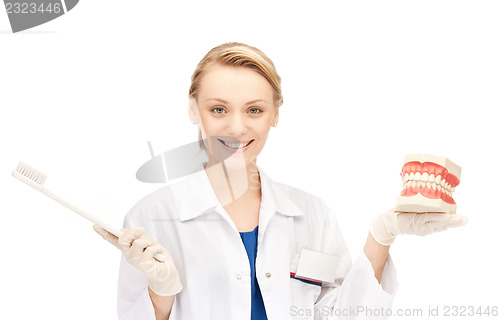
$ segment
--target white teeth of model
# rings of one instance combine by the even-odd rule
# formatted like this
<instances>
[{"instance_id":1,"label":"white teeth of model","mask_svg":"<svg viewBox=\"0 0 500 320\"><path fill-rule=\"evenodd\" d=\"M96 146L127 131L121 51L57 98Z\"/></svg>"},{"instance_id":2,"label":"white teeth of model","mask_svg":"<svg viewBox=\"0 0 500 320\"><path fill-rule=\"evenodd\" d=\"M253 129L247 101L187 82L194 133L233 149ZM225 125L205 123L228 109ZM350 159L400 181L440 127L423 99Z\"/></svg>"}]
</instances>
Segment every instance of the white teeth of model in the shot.
<instances>
[{"instance_id":1,"label":"white teeth of model","mask_svg":"<svg viewBox=\"0 0 500 320\"><path fill-rule=\"evenodd\" d=\"M416 181L414 180L412 181L411 182L411 186L414 187L416 186Z\"/></svg>"},{"instance_id":2,"label":"white teeth of model","mask_svg":"<svg viewBox=\"0 0 500 320\"><path fill-rule=\"evenodd\" d=\"M421 180L421 176L420 172L416 172L415 175L415 177L414 177L416 181L420 181Z\"/></svg>"},{"instance_id":3,"label":"white teeth of model","mask_svg":"<svg viewBox=\"0 0 500 320\"><path fill-rule=\"evenodd\" d=\"M409 180L409 176L407 172L406 174L405 172L404 179L403 181L406 182Z\"/></svg>"},{"instance_id":4,"label":"white teeth of model","mask_svg":"<svg viewBox=\"0 0 500 320\"><path fill-rule=\"evenodd\" d=\"M454 186L451 190L453 193L455 191L455 187Z\"/></svg>"},{"instance_id":5,"label":"white teeth of model","mask_svg":"<svg viewBox=\"0 0 500 320\"><path fill-rule=\"evenodd\" d=\"M429 182L426 182L426 184L427 188L431 188L431 182L427 181Z\"/></svg>"},{"instance_id":6,"label":"white teeth of model","mask_svg":"<svg viewBox=\"0 0 500 320\"><path fill-rule=\"evenodd\" d=\"M440 184L441 180L441 176L439 175L435 178L435 182L438 184Z\"/></svg>"},{"instance_id":7,"label":"white teeth of model","mask_svg":"<svg viewBox=\"0 0 500 320\"><path fill-rule=\"evenodd\" d=\"M414 172L411 172L409 176L410 181L411 180L414 180L415 174Z\"/></svg>"},{"instance_id":8,"label":"white teeth of model","mask_svg":"<svg viewBox=\"0 0 500 320\"><path fill-rule=\"evenodd\" d=\"M441 187L445 188L444 187L446 183L446 180L443 179L443 181L442 179L440 183Z\"/></svg>"},{"instance_id":9,"label":"white teeth of model","mask_svg":"<svg viewBox=\"0 0 500 320\"><path fill-rule=\"evenodd\" d=\"M434 174L430 174L428 180L428 181L432 182L431 183L435 181L435 178Z\"/></svg>"},{"instance_id":10,"label":"white teeth of model","mask_svg":"<svg viewBox=\"0 0 500 320\"><path fill-rule=\"evenodd\" d=\"M427 172L423 172L425 173L422 173L421 177L421 181L426 182L428 181L429 176Z\"/></svg>"},{"instance_id":11,"label":"white teeth of model","mask_svg":"<svg viewBox=\"0 0 500 320\"><path fill-rule=\"evenodd\" d=\"M229 147L234 148L241 148L239 147L243 145L239 144L231 143L226 143Z\"/></svg>"},{"instance_id":12,"label":"white teeth of model","mask_svg":"<svg viewBox=\"0 0 500 320\"><path fill-rule=\"evenodd\" d=\"M432 183L431 186L433 190L436 190L437 186L436 183Z\"/></svg>"},{"instance_id":13,"label":"white teeth of model","mask_svg":"<svg viewBox=\"0 0 500 320\"><path fill-rule=\"evenodd\" d=\"M438 184L437 187L438 191L441 191L442 190L441 185Z\"/></svg>"}]
</instances>

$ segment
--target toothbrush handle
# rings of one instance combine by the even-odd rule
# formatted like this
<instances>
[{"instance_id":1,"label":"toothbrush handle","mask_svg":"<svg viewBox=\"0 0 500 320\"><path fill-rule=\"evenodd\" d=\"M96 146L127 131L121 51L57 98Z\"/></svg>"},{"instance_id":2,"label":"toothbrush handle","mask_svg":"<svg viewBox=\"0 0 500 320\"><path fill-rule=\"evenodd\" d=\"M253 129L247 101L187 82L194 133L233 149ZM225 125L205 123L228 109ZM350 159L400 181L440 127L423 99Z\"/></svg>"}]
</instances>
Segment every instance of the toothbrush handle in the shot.
<instances>
[{"instance_id":1,"label":"toothbrush handle","mask_svg":"<svg viewBox=\"0 0 500 320\"><path fill-rule=\"evenodd\" d=\"M122 232L119 230L100 220L88 213L75 206L49 190L38 184L33 182L29 179L20 174L14 171L12 173L14 177L31 186L35 189L46 195L59 203L64 206L90 221L100 226L117 237L121 237ZM154 258L158 261L161 262L165 261L166 257L161 254L155 254Z\"/></svg>"}]
</instances>

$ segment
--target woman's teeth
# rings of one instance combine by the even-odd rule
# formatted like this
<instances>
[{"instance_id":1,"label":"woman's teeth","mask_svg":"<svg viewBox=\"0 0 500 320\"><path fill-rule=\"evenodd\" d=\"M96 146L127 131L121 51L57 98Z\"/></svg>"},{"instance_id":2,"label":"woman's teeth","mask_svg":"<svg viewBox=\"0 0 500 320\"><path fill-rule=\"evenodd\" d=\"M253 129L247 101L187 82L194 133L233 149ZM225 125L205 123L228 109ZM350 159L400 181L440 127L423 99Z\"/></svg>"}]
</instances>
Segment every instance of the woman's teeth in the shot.
<instances>
[{"instance_id":1,"label":"woman's teeth","mask_svg":"<svg viewBox=\"0 0 500 320\"><path fill-rule=\"evenodd\" d=\"M240 143L225 142L225 141L219 139L223 144L231 148L237 149L245 147L249 145L253 140L250 141L245 143L244 142Z\"/></svg>"}]
</instances>

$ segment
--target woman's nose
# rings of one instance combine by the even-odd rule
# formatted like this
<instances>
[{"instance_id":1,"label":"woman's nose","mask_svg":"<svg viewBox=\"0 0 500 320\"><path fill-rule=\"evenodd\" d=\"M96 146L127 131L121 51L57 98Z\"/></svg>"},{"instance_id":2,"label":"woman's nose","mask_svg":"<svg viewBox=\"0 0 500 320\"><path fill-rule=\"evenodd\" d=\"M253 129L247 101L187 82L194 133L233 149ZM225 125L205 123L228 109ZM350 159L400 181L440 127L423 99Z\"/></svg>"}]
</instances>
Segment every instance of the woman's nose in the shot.
<instances>
[{"instance_id":1,"label":"woman's nose","mask_svg":"<svg viewBox=\"0 0 500 320\"><path fill-rule=\"evenodd\" d=\"M235 115L229 119L228 130L230 135L236 137L238 137L246 133L247 129L247 125L245 120L243 116L237 115Z\"/></svg>"}]
</instances>

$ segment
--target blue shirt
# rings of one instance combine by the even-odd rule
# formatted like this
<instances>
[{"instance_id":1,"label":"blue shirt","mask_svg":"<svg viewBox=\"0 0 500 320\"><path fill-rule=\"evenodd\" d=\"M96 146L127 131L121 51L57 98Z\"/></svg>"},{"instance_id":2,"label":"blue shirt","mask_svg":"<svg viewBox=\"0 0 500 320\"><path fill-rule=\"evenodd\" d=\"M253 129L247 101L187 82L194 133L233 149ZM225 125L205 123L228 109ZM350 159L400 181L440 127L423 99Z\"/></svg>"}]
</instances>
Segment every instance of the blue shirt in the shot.
<instances>
[{"instance_id":1,"label":"blue shirt","mask_svg":"<svg viewBox=\"0 0 500 320\"><path fill-rule=\"evenodd\" d=\"M240 232L240 236L246 249L250 264L251 272L251 320L267 320L267 317L261 293L256 277L255 266L256 257L257 253L257 248L258 226L252 231L248 232Z\"/></svg>"}]
</instances>

